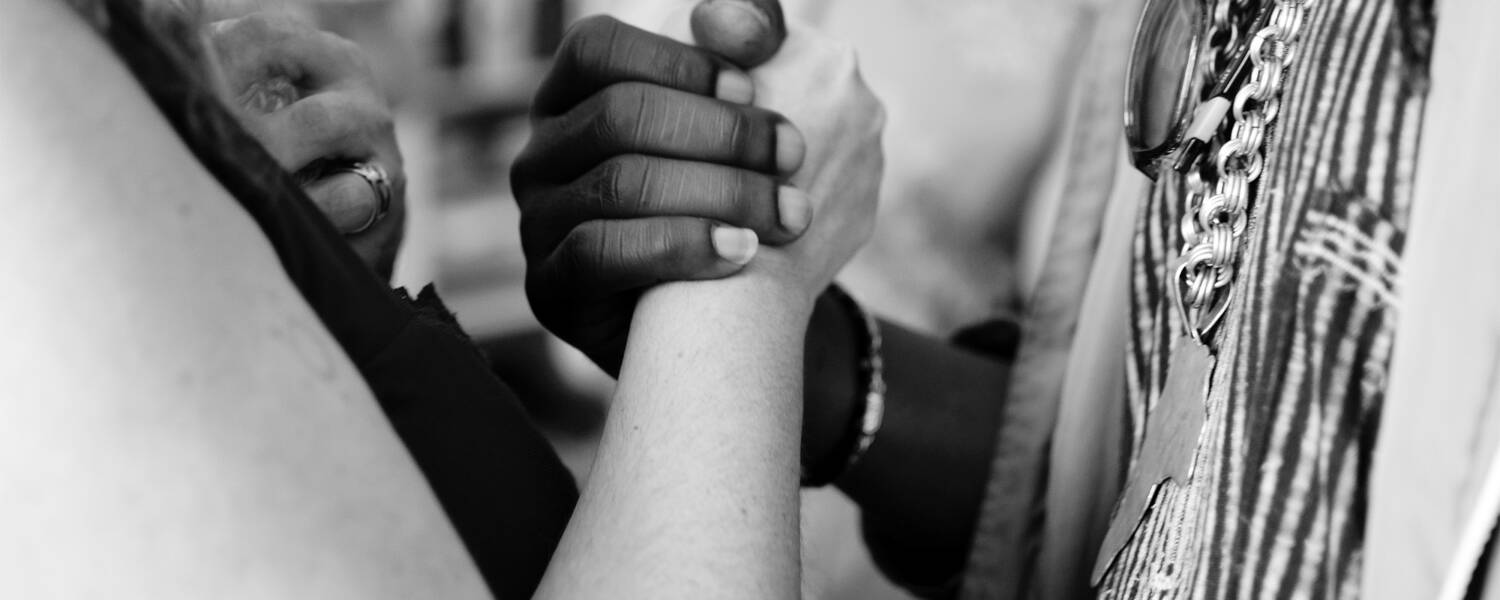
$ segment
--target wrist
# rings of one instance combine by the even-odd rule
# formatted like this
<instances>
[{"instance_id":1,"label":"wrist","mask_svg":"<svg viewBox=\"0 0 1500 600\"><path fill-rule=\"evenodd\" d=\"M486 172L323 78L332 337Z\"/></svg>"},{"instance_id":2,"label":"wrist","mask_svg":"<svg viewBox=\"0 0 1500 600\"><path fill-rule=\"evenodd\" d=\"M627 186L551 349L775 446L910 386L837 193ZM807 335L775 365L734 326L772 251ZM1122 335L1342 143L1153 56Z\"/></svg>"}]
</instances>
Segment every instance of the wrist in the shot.
<instances>
[{"instance_id":1,"label":"wrist","mask_svg":"<svg viewBox=\"0 0 1500 600\"><path fill-rule=\"evenodd\" d=\"M778 268L764 264L767 253L764 248L755 257L752 263L733 276L719 279L662 282L646 290L642 297L657 296L686 297L701 301L709 301L724 308L713 312L740 320L758 321L770 319L760 324L779 328L790 327L800 336L805 330L818 300L817 294L808 292L804 283L786 275Z\"/></svg>"},{"instance_id":2,"label":"wrist","mask_svg":"<svg viewBox=\"0 0 1500 600\"><path fill-rule=\"evenodd\" d=\"M858 351L853 389L854 393L845 397L852 398L837 433L830 438L822 458L813 458L815 454L809 453L804 456L802 485L806 487L819 487L833 483L841 478L858 462L872 444L883 420L885 400L885 390L881 328L876 319L840 287L835 284L829 287L824 295L844 317L855 335L855 347ZM849 357L847 351L841 356Z\"/></svg>"},{"instance_id":3,"label":"wrist","mask_svg":"<svg viewBox=\"0 0 1500 600\"><path fill-rule=\"evenodd\" d=\"M802 439L802 465L809 466L829 460L855 408L855 399L859 386L859 351L854 324L845 314L837 299L826 291L816 299L807 333L805 347L804 413Z\"/></svg>"}]
</instances>

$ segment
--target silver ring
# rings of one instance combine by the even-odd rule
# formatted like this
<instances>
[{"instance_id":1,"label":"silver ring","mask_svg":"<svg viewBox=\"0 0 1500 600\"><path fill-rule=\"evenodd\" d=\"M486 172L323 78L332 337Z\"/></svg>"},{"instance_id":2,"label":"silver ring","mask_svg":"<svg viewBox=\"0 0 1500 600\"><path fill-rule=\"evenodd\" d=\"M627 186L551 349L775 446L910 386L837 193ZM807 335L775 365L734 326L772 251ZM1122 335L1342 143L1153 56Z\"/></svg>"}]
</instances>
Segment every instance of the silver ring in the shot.
<instances>
[{"instance_id":1,"label":"silver ring","mask_svg":"<svg viewBox=\"0 0 1500 600\"><path fill-rule=\"evenodd\" d=\"M362 233L370 228L386 216L391 206L393 193L389 178L385 170L378 163L356 162L352 161L331 167L329 171L334 173L345 172L357 175L364 179L377 198L377 207L366 222L359 227L346 233L347 236Z\"/></svg>"}]
</instances>

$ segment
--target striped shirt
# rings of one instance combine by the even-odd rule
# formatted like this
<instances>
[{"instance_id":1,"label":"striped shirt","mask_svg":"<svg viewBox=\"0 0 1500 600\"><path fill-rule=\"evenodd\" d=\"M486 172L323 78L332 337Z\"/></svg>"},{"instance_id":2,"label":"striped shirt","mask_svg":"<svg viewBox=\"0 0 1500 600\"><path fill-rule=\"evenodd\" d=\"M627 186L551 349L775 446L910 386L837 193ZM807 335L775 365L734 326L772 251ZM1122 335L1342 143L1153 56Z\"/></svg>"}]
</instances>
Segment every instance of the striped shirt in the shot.
<instances>
[{"instance_id":1,"label":"striped shirt","mask_svg":"<svg viewBox=\"0 0 1500 600\"><path fill-rule=\"evenodd\" d=\"M1407 223L1425 91L1426 51L1432 24L1423 2L1400 0L1322 0L1309 9L1296 62L1284 80L1281 116L1266 139L1265 171L1256 192L1230 311L1216 334L1217 360L1190 479L1183 485L1164 485L1131 541L1119 555L1098 593L1101 598L1343 598L1358 596L1368 480L1395 327L1396 282ZM1146 416L1159 399L1172 347L1187 342L1167 296L1169 270L1182 246L1178 226L1186 193L1183 179L1167 173L1154 188L1139 215L1133 253L1127 369L1129 454L1140 451Z\"/></svg>"}]
</instances>

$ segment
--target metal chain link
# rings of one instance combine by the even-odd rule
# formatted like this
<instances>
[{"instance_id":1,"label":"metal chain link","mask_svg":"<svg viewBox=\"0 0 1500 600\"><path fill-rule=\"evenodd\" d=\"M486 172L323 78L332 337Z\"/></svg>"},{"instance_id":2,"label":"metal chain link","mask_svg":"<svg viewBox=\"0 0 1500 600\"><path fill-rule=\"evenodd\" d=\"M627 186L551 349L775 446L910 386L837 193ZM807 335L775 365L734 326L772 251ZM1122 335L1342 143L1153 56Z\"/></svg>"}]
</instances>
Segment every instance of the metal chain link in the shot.
<instances>
[{"instance_id":1,"label":"metal chain link","mask_svg":"<svg viewBox=\"0 0 1500 600\"><path fill-rule=\"evenodd\" d=\"M1230 53L1238 41L1240 28L1236 26L1231 17L1233 9L1241 0L1212 0L1208 34L1204 39L1210 47L1210 52L1200 52L1198 71L1200 75L1199 88L1206 91L1213 87L1219 75L1228 65L1231 58Z\"/></svg>"},{"instance_id":2,"label":"metal chain link","mask_svg":"<svg viewBox=\"0 0 1500 600\"><path fill-rule=\"evenodd\" d=\"M1238 255L1247 228L1250 187L1263 174L1265 133L1279 115L1283 77L1295 58L1305 11L1317 0L1277 0L1265 25L1250 39L1248 51L1252 69L1246 82L1233 94L1232 109L1233 124L1228 138L1211 157L1212 181L1190 176L1188 207L1180 224L1184 240L1176 290L1189 326L1196 338L1213 329L1232 295ZM1220 25L1228 25L1227 17L1220 18L1216 8L1210 35L1222 35ZM1234 0L1218 0L1218 7Z\"/></svg>"}]
</instances>

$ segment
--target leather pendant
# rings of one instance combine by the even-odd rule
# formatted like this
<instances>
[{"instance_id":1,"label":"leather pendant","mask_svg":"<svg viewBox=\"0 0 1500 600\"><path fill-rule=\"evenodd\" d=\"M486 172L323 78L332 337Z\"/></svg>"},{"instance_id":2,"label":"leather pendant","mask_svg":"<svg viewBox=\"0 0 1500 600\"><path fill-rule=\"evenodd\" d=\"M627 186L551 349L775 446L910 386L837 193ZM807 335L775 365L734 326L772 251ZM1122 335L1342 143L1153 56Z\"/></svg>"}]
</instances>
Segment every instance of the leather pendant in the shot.
<instances>
[{"instance_id":1,"label":"leather pendant","mask_svg":"<svg viewBox=\"0 0 1500 600\"><path fill-rule=\"evenodd\" d=\"M1096 587L1137 529L1161 485L1170 480L1180 485L1185 484L1191 472L1192 460L1205 419L1205 402L1215 361L1207 347L1189 338L1180 339L1172 353L1166 381L1162 394L1148 416L1142 447L1134 470L1130 473L1110 521L1110 525L1093 568L1092 581Z\"/></svg>"}]
</instances>

